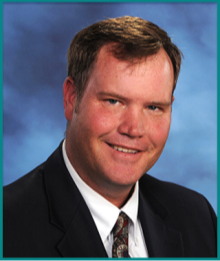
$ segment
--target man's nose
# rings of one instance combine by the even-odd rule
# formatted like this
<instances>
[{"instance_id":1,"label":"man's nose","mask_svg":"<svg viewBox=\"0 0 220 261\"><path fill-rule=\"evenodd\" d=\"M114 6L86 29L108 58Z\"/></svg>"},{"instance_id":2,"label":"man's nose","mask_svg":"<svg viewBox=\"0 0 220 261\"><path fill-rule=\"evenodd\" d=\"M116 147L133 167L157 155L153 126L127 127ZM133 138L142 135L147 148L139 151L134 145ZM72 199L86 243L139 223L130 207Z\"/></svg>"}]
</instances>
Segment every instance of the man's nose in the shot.
<instances>
[{"instance_id":1,"label":"man's nose","mask_svg":"<svg viewBox=\"0 0 220 261\"><path fill-rule=\"evenodd\" d=\"M121 118L121 122L118 128L119 133L123 135L126 135L132 138L142 137L145 133L145 122L146 120L144 116L144 112L139 109L135 108L130 108L125 111Z\"/></svg>"}]
</instances>

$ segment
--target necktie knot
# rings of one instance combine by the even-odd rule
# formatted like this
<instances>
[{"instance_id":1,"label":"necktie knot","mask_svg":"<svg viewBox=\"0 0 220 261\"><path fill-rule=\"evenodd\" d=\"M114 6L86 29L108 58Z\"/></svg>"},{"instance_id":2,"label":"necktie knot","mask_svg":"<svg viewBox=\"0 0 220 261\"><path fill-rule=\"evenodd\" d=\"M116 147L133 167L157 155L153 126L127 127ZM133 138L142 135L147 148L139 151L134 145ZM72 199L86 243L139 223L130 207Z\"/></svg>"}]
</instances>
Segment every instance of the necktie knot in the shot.
<instances>
[{"instance_id":1,"label":"necktie knot","mask_svg":"<svg viewBox=\"0 0 220 261\"><path fill-rule=\"evenodd\" d=\"M123 212L121 212L113 229L113 234L114 238L112 250L112 257L115 258L125 257L129 257L128 252L128 216Z\"/></svg>"}]
</instances>

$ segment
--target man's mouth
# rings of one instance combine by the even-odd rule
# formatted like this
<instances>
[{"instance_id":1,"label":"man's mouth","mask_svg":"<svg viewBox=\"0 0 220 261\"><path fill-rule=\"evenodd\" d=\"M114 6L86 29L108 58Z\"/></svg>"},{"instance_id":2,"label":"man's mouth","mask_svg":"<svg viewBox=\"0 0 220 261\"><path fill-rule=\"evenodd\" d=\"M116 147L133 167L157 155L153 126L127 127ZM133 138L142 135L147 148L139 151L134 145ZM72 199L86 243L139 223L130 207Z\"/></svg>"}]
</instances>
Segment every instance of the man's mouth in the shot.
<instances>
[{"instance_id":1,"label":"man's mouth","mask_svg":"<svg viewBox=\"0 0 220 261\"><path fill-rule=\"evenodd\" d=\"M138 150L130 149L119 146L109 144L112 148L118 151L126 153L135 154L139 152Z\"/></svg>"}]
</instances>

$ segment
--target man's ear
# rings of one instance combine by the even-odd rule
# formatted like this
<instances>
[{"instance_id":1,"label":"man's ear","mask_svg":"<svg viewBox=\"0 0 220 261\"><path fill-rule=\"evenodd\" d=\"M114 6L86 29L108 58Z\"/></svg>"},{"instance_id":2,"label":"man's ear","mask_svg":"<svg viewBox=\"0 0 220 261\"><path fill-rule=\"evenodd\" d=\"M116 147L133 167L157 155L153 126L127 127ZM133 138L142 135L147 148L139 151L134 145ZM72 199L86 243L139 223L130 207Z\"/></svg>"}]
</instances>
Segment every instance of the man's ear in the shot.
<instances>
[{"instance_id":1,"label":"man's ear","mask_svg":"<svg viewBox=\"0 0 220 261\"><path fill-rule=\"evenodd\" d=\"M173 97L172 95L172 105L175 99L174 95Z\"/></svg>"},{"instance_id":2,"label":"man's ear","mask_svg":"<svg viewBox=\"0 0 220 261\"><path fill-rule=\"evenodd\" d=\"M77 99L77 92L76 87L73 80L69 75L65 80L63 86L63 98L64 108L65 116L68 121L71 121L74 112Z\"/></svg>"}]
</instances>

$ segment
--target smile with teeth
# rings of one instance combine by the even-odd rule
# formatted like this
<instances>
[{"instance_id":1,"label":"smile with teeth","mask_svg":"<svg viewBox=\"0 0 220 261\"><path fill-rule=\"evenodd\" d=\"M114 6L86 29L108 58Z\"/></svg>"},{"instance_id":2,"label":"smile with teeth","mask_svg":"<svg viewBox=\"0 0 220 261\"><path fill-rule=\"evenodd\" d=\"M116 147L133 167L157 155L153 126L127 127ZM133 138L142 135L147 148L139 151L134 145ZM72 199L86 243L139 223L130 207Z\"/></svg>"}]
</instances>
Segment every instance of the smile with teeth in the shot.
<instances>
[{"instance_id":1,"label":"smile with teeth","mask_svg":"<svg viewBox=\"0 0 220 261\"><path fill-rule=\"evenodd\" d=\"M130 153L133 154L138 153L138 150L124 148L119 146L114 145L110 145L111 147L118 151L126 153Z\"/></svg>"}]
</instances>

